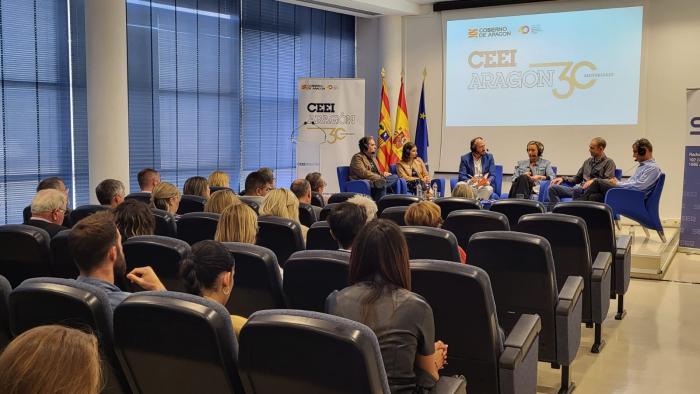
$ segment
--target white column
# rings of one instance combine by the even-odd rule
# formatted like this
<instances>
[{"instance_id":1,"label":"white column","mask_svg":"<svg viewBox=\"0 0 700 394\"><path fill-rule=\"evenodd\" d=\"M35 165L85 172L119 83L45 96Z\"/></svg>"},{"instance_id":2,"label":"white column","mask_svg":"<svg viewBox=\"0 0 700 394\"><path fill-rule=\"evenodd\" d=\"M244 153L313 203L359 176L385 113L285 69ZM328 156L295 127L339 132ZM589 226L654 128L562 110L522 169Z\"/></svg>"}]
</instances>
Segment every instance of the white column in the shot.
<instances>
[{"instance_id":1,"label":"white column","mask_svg":"<svg viewBox=\"0 0 700 394\"><path fill-rule=\"evenodd\" d=\"M96 204L95 187L103 180L109 178L117 179L123 182L128 194L129 184L128 98L127 73L126 18L126 7L125 0L89 0L85 2L86 8L85 16L87 87L88 133L90 202Z\"/></svg>"}]
</instances>

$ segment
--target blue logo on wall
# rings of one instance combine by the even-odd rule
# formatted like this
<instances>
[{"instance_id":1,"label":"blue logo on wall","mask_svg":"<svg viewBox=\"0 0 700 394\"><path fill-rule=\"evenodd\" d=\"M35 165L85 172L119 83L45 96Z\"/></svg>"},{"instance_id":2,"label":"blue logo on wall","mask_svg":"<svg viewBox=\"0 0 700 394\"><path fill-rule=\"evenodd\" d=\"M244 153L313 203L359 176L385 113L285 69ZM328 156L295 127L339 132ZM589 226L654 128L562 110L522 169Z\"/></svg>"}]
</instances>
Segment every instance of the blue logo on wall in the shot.
<instances>
[{"instance_id":1,"label":"blue logo on wall","mask_svg":"<svg viewBox=\"0 0 700 394\"><path fill-rule=\"evenodd\" d=\"M691 131L690 132L691 135L700 135L700 117L692 117L690 121ZM691 129L696 129L694 130Z\"/></svg>"}]
</instances>

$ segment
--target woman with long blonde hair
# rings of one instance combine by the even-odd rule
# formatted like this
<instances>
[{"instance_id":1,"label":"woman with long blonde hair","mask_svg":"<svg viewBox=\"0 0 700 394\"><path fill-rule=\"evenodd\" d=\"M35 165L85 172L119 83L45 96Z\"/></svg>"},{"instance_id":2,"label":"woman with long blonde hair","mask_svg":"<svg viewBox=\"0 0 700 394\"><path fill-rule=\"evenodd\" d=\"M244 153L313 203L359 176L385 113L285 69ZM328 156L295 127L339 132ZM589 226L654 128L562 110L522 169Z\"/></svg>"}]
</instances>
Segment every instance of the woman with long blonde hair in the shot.
<instances>
[{"instance_id":1,"label":"woman with long blonde hair","mask_svg":"<svg viewBox=\"0 0 700 394\"><path fill-rule=\"evenodd\" d=\"M210 212L217 213L221 214L227 208L232 205L241 204L241 200L237 197L233 191L229 189L223 189L215 192L211 194L211 196L207 201L204 208L204 212Z\"/></svg>"},{"instance_id":2,"label":"woman with long blonde hair","mask_svg":"<svg viewBox=\"0 0 700 394\"><path fill-rule=\"evenodd\" d=\"M229 188L229 178L228 174L220 170L216 170L211 173L208 179L209 187L224 187Z\"/></svg>"},{"instance_id":3,"label":"woman with long blonde hair","mask_svg":"<svg viewBox=\"0 0 700 394\"><path fill-rule=\"evenodd\" d=\"M176 216L179 205L181 194L176 186L167 182L162 182L157 185L154 188L151 195L151 202L154 207L158 209L164 210Z\"/></svg>"},{"instance_id":4,"label":"woman with long blonde hair","mask_svg":"<svg viewBox=\"0 0 700 394\"><path fill-rule=\"evenodd\" d=\"M299 217L299 201L295 194L289 190L284 188L274 189L268 193L259 209L259 216L275 216L289 219L299 223L304 241L306 240L306 235L308 231L308 227L300 224Z\"/></svg>"},{"instance_id":5,"label":"woman with long blonde hair","mask_svg":"<svg viewBox=\"0 0 700 394\"><path fill-rule=\"evenodd\" d=\"M255 244L258 230L257 216L252 208L245 204L240 203L235 205L231 205L224 210L220 217L214 239L220 242L237 242Z\"/></svg>"}]
</instances>

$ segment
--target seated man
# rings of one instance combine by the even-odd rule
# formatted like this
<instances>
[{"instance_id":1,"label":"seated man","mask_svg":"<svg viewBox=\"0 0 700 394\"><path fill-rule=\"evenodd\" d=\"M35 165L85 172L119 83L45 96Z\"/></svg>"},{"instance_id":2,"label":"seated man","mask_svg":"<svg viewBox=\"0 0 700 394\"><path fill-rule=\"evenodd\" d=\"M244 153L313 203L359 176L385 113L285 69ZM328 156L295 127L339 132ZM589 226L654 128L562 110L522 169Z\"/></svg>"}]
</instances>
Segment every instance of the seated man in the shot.
<instances>
[{"instance_id":1,"label":"seated man","mask_svg":"<svg viewBox=\"0 0 700 394\"><path fill-rule=\"evenodd\" d=\"M519 160L512 176L512 185L509 194L509 198L524 198L528 199L532 198L537 199L539 192L541 180L548 180L554 178L554 173L550 161L543 158L544 146L540 141L530 141L526 146L526 151L528 155L528 160Z\"/></svg>"},{"instance_id":2,"label":"seated man","mask_svg":"<svg viewBox=\"0 0 700 394\"><path fill-rule=\"evenodd\" d=\"M589 145L589 150L591 157L586 160L575 176L571 177L558 177L553 179L548 190L549 202L554 203L559 202L561 197L572 197L578 200L587 188L588 189L595 179L609 179L614 178L615 166L614 161L605 155L606 142L602 137L597 137L592 139ZM561 185L563 181L574 185L573 187Z\"/></svg>"},{"instance_id":3,"label":"seated man","mask_svg":"<svg viewBox=\"0 0 700 394\"><path fill-rule=\"evenodd\" d=\"M81 275L76 280L99 288L106 292L113 310L132 293L120 290L115 284L115 278L122 278L126 272L126 264L121 242L121 237L115 223L113 214L109 211L100 211L83 219L72 228L68 238L69 248ZM125 278L147 290L166 290L151 267L146 266L133 269Z\"/></svg>"},{"instance_id":4,"label":"seated man","mask_svg":"<svg viewBox=\"0 0 700 394\"><path fill-rule=\"evenodd\" d=\"M491 183L495 182L495 161L492 154L487 152L485 140L481 137L476 137L470 141L470 152L462 156L460 160L460 167L458 180L461 182L466 182L477 187L477 198L481 200L486 200L490 199L494 189Z\"/></svg>"},{"instance_id":5,"label":"seated man","mask_svg":"<svg viewBox=\"0 0 700 394\"><path fill-rule=\"evenodd\" d=\"M125 195L125 188L121 181L113 179L106 179L98 184L95 190L97 198L100 204L112 208L116 208L120 203L124 201Z\"/></svg>"},{"instance_id":6,"label":"seated man","mask_svg":"<svg viewBox=\"0 0 700 394\"><path fill-rule=\"evenodd\" d=\"M312 196L312 192L310 183L305 179L296 179L291 183L290 189L295 195L300 202L311 206L317 219L320 217L320 213L322 208L317 206L311 205Z\"/></svg>"},{"instance_id":7,"label":"seated man","mask_svg":"<svg viewBox=\"0 0 700 394\"><path fill-rule=\"evenodd\" d=\"M339 250L350 252L355 238L359 232L365 225L367 221L366 211L362 206L352 203L346 201L339 204L333 208L326 219L329 225L332 237L339 243Z\"/></svg>"},{"instance_id":8,"label":"seated man","mask_svg":"<svg viewBox=\"0 0 700 394\"><path fill-rule=\"evenodd\" d=\"M359 140L359 146L360 152L354 154L351 160L349 178L352 180L366 180L370 181L372 198L377 201L387 193L387 189L393 189L398 180L398 177L388 172L380 172L378 164L374 156L377 149L376 141L370 136L365 136Z\"/></svg>"},{"instance_id":9,"label":"seated man","mask_svg":"<svg viewBox=\"0 0 700 394\"><path fill-rule=\"evenodd\" d=\"M305 179L309 182L311 186L312 196L312 200L317 199L318 203L314 205L318 205L322 206L325 205L325 200L323 194L326 184L325 180L322 178L322 174L319 172L313 172L306 175Z\"/></svg>"},{"instance_id":10,"label":"seated man","mask_svg":"<svg viewBox=\"0 0 700 394\"><path fill-rule=\"evenodd\" d=\"M632 146L634 160L638 162L639 166L633 175L626 181L618 181L614 176L607 180L601 179L595 179L589 187L585 191L581 198L583 200L604 202L605 194L609 189L617 187L641 191L648 195L654 188L661 173L661 169L657 165L653 157L653 146L647 139L643 138L634 142Z\"/></svg>"},{"instance_id":11,"label":"seated man","mask_svg":"<svg viewBox=\"0 0 700 394\"><path fill-rule=\"evenodd\" d=\"M48 189L53 189L57 190L62 193L66 196L67 201L69 201L69 191L62 179L58 177L50 177L42 180L38 185L36 189L37 192ZM71 209L67 207L64 213L64 218L63 223L59 223L66 227L71 227L70 217ZM25 221L28 221L31 216L31 205L25 208L23 214Z\"/></svg>"},{"instance_id":12,"label":"seated man","mask_svg":"<svg viewBox=\"0 0 700 394\"><path fill-rule=\"evenodd\" d=\"M32 216L30 220L25 223L26 224L46 230L51 238L52 238L59 232L68 228L62 225L67 207L67 198L65 194L55 189L45 189L38 191L32 202L31 207Z\"/></svg>"},{"instance_id":13,"label":"seated man","mask_svg":"<svg viewBox=\"0 0 700 394\"><path fill-rule=\"evenodd\" d=\"M146 168L138 172L137 179L141 192L150 193L152 192L154 187L160 182L160 175L158 171L152 168Z\"/></svg>"},{"instance_id":14,"label":"seated man","mask_svg":"<svg viewBox=\"0 0 700 394\"><path fill-rule=\"evenodd\" d=\"M253 201L259 205L262 205L265 197L273 188L272 181L264 174L257 171L252 172L246 177L244 194L240 196L242 200L248 199L249 201Z\"/></svg>"}]
</instances>

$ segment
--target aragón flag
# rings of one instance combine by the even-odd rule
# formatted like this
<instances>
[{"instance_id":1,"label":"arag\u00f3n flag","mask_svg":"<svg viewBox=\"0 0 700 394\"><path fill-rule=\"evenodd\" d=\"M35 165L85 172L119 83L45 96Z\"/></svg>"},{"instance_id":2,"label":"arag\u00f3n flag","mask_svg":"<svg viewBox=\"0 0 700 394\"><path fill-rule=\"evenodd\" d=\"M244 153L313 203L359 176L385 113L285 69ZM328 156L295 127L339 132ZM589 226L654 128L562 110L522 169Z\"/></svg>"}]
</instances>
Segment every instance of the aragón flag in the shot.
<instances>
[{"instance_id":1,"label":"arag\u00f3n flag","mask_svg":"<svg viewBox=\"0 0 700 394\"><path fill-rule=\"evenodd\" d=\"M390 164L393 164L397 162L401 159L403 145L410 140L408 121L407 108L404 90L404 82L402 76L398 103L394 135L391 144L393 153L391 157Z\"/></svg>"},{"instance_id":2,"label":"arag\u00f3n flag","mask_svg":"<svg viewBox=\"0 0 700 394\"><path fill-rule=\"evenodd\" d=\"M391 158L392 156L392 149L391 145L392 137L391 122L389 102L385 79L385 72L382 68L382 84L378 136L378 148L376 154L380 172L388 172Z\"/></svg>"},{"instance_id":3,"label":"arag\u00f3n flag","mask_svg":"<svg viewBox=\"0 0 700 394\"><path fill-rule=\"evenodd\" d=\"M424 82L423 82L419 104L418 117L416 129L415 141L417 148L417 156L421 158L426 164L428 161L428 154L427 149L429 145L428 137L427 118L424 100Z\"/></svg>"}]
</instances>

